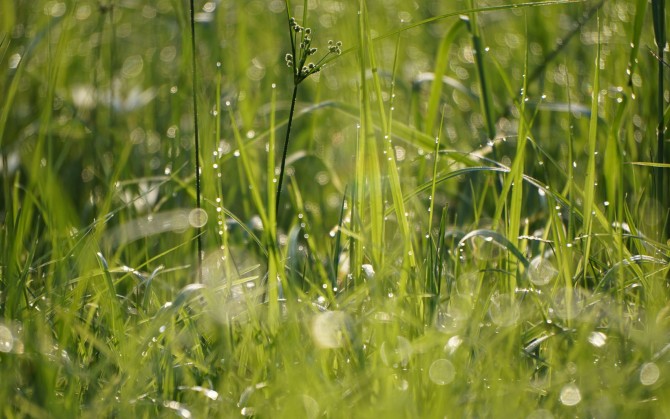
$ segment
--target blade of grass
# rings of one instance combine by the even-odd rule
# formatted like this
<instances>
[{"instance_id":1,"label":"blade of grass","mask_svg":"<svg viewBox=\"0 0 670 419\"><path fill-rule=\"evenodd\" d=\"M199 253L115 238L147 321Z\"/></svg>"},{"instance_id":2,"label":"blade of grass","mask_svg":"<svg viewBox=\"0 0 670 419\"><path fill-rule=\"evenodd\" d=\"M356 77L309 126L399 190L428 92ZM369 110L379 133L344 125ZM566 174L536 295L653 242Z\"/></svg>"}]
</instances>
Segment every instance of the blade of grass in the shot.
<instances>
[{"instance_id":1,"label":"blade of grass","mask_svg":"<svg viewBox=\"0 0 670 419\"><path fill-rule=\"evenodd\" d=\"M636 0L635 5L635 14L631 44L631 46L627 69L628 79L628 84L631 88L633 85L633 76L637 66L638 60L637 58L640 46L640 42L648 0Z\"/></svg>"},{"instance_id":2,"label":"blade of grass","mask_svg":"<svg viewBox=\"0 0 670 419\"><path fill-rule=\"evenodd\" d=\"M477 17L476 13L472 13L467 17L463 16L462 19L470 32L472 40L479 83L480 87L480 100L481 112L484 117L486 123L487 137L487 142L491 142L494 140L496 133L492 107L492 95L487 78L484 63L484 50L477 21ZM470 9L474 9L473 4L473 0L469 0ZM494 149L494 157L496 154L495 147Z\"/></svg>"},{"instance_id":3,"label":"blade of grass","mask_svg":"<svg viewBox=\"0 0 670 419\"><path fill-rule=\"evenodd\" d=\"M383 209L384 195L381 182L382 178L379 157L377 139L375 135L370 99L373 88L377 95L377 100L380 106L381 126L385 126L387 119L383 106L380 85L373 47L368 15L367 4L361 0L359 4L361 27L361 50L363 51L361 65L361 88L362 100L360 112L362 139L365 144L365 165L364 170L367 198L369 202L369 217L370 243L374 245L369 250L371 260L374 266L383 266L384 254L381 244L383 243L384 227ZM369 70L373 76L370 86L367 76Z\"/></svg>"},{"instance_id":4,"label":"blade of grass","mask_svg":"<svg viewBox=\"0 0 670 419\"><path fill-rule=\"evenodd\" d=\"M593 80L591 114L589 125L589 130L587 148L587 163L585 180L584 185L584 193L583 208L584 222L582 234L585 238L584 248L583 271L587 272L591 254L591 249L593 224L594 214L593 216L596 185L596 155L598 135L598 119L600 84L601 47L600 38L600 19L598 19L598 41L596 55L594 65L594 76Z\"/></svg>"},{"instance_id":5,"label":"blade of grass","mask_svg":"<svg viewBox=\"0 0 670 419\"><path fill-rule=\"evenodd\" d=\"M192 99L194 139L195 184L196 192L196 209L201 209L201 174L200 151L200 142L198 116L197 91L196 41L195 26L195 13L194 0L189 0L190 12L189 16L190 22L191 54L191 75ZM196 235L197 237L196 258L198 282L202 276L202 261L203 257L202 232L202 227L198 225Z\"/></svg>"},{"instance_id":6,"label":"blade of grass","mask_svg":"<svg viewBox=\"0 0 670 419\"><path fill-rule=\"evenodd\" d=\"M652 0L652 15L654 31L654 37L657 48L658 62L656 94L657 92L657 140L656 163L664 164L668 163L665 149L665 132L664 113L665 109L664 72L664 52L667 44L666 37L665 0ZM667 192L667 177L664 171L658 166L654 171L654 179L656 195L656 201L663 209L662 213L658 215L664 223L664 232L666 236L670 234L670 223L667 222L666 217L670 203L670 197Z\"/></svg>"},{"instance_id":7,"label":"blade of grass","mask_svg":"<svg viewBox=\"0 0 670 419\"><path fill-rule=\"evenodd\" d=\"M384 116L383 102L379 99L380 113L382 120L381 124L386 126L386 131L384 137L384 146L387 159L387 175L390 182L390 187L397 220L400 226L401 235L404 242L403 260L407 260L408 266L403 268L403 272L401 272L401 283L407 281L407 268L411 269L415 267L416 263L409 224L406 213L401 185L397 166L395 149L392 142L392 127L395 92L395 77L397 70L400 42L399 38L396 43L391 86L388 121ZM381 84L377 72L373 72L373 81L378 99L382 97ZM376 61L374 51L370 47L370 54L371 64L375 69ZM380 262L380 266L384 266L383 258Z\"/></svg>"},{"instance_id":8,"label":"blade of grass","mask_svg":"<svg viewBox=\"0 0 670 419\"><path fill-rule=\"evenodd\" d=\"M434 68L434 75L429 96L425 119L424 133L432 136L435 123L437 119L443 84L442 78L447 68L450 49L454 41L460 32L465 26L463 21L459 20L453 24L442 40L438 49L438 53Z\"/></svg>"}]
</instances>

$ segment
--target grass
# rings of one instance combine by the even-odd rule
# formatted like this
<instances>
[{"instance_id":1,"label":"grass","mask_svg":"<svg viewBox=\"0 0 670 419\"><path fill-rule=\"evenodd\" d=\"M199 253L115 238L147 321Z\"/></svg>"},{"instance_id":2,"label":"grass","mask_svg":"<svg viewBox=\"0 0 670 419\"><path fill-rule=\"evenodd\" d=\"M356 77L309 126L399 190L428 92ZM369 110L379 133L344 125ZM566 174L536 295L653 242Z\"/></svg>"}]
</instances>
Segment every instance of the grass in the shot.
<instances>
[{"instance_id":1,"label":"grass","mask_svg":"<svg viewBox=\"0 0 670 419\"><path fill-rule=\"evenodd\" d=\"M668 409L670 306L668 302L668 208L663 192L668 166L663 143L667 123L664 2L592 1L501 2L464 0L413 5L403 1L289 2L194 1L192 10L181 3L161 0L152 3L19 1L0 13L0 169L3 185L0 226L0 414L4 417L237 417L545 417L666 417ZM288 25L289 16L313 34L310 46L327 57L319 71L302 78L301 41ZM330 40L342 40L341 54L327 55Z\"/></svg>"}]
</instances>

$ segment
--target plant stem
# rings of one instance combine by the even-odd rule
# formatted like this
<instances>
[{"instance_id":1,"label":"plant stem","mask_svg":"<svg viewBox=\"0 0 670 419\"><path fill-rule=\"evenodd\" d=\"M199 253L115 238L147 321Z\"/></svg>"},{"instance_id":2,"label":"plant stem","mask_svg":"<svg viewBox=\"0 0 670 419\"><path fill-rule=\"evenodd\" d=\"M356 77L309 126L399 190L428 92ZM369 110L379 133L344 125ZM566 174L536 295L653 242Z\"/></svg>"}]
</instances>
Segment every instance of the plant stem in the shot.
<instances>
[{"instance_id":1,"label":"plant stem","mask_svg":"<svg viewBox=\"0 0 670 419\"><path fill-rule=\"evenodd\" d=\"M661 164L666 163L664 140L665 127L664 124L664 109L665 105L664 94L664 80L663 75L664 51L666 44L665 11L665 0L652 0L652 16L654 29L655 41L657 48L658 57L657 115L658 119L657 134L657 151L656 162ZM656 198L657 202L664 210L659 214L662 222L666 220L668 199L665 197L666 191L665 173L661 167L657 167L654 171ZM665 229L666 235L669 229L666 222Z\"/></svg>"},{"instance_id":2,"label":"plant stem","mask_svg":"<svg viewBox=\"0 0 670 419\"><path fill-rule=\"evenodd\" d=\"M190 24L191 36L192 60L191 64L192 76L192 84L193 92L192 96L193 104L194 132L195 175L196 191L196 208L201 209L201 168L199 154L200 154L197 100L196 56L195 28L194 9L194 0L190 0ZM202 274L201 268L202 252L202 227L198 226L196 231L197 249L197 262L198 281L200 281Z\"/></svg>"},{"instance_id":3,"label":"plant stem","mask_svg":"<svg viewBox=\"0 0 670 419\"><path fill-rule=\"evenodd\" d=\"M282 185L285 169L285 164L287 156L288 146L289 142L292 123L296 101L298 89L298 83L294 83L294 87L293 91L291 104L287 126L287 130L284 144L282 157L280 169L275 202L276 202L276 214L279 214L280 200L281 193L282 189Z\"/></svg>"}]
</instances>

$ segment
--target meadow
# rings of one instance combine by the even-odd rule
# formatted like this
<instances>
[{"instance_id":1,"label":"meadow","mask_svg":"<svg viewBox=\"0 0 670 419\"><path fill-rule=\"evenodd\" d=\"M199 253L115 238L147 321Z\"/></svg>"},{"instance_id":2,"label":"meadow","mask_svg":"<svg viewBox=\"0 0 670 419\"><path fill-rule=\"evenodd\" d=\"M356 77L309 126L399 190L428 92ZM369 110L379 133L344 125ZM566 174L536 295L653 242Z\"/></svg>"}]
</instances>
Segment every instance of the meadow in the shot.
<instances>
[{"instance_id":1,"label":"meadow","mask_svg":"<svg viewBox=\"0 0 670 419\"><path fill-rule=\"evenodd\" d=\"M451 1L361 0L152 0L0 0L0 397L1 417L213 417L360 418L516 417L533 419L571 417L667 417L670 411L669 162L664 130L669 118L664 0L455 0Z\"/></svg>"}]
</instances>

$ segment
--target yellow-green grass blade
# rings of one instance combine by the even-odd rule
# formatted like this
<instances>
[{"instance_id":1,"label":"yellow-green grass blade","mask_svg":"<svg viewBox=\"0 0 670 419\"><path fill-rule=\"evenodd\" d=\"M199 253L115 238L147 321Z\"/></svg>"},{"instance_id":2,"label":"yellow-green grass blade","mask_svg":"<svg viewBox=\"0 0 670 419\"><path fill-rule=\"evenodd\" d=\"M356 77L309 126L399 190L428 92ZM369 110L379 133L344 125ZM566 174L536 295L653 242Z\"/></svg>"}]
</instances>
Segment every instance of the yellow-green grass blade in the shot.
<instances>
[{"instance_id":1,"label":"yellow-green grass blade","mask_svg":"<svg viewBox=\"0 0 670 419\"><path fill-rule=\"evenodd\" d=\"M582 234L585 238L584 249L583 270L586 274L590 263L591 247L593 228L595 192L597 188L596 179L596 156L598 137L598 118L600 86L600 63L601 57L599 40L594 65L594 76L593 80L591 114L589 125L589 130L587 148L587 163L585 180L583 189L584 193L583 206L584 223L583 225Z\"/></svg>"}]
</instances>

